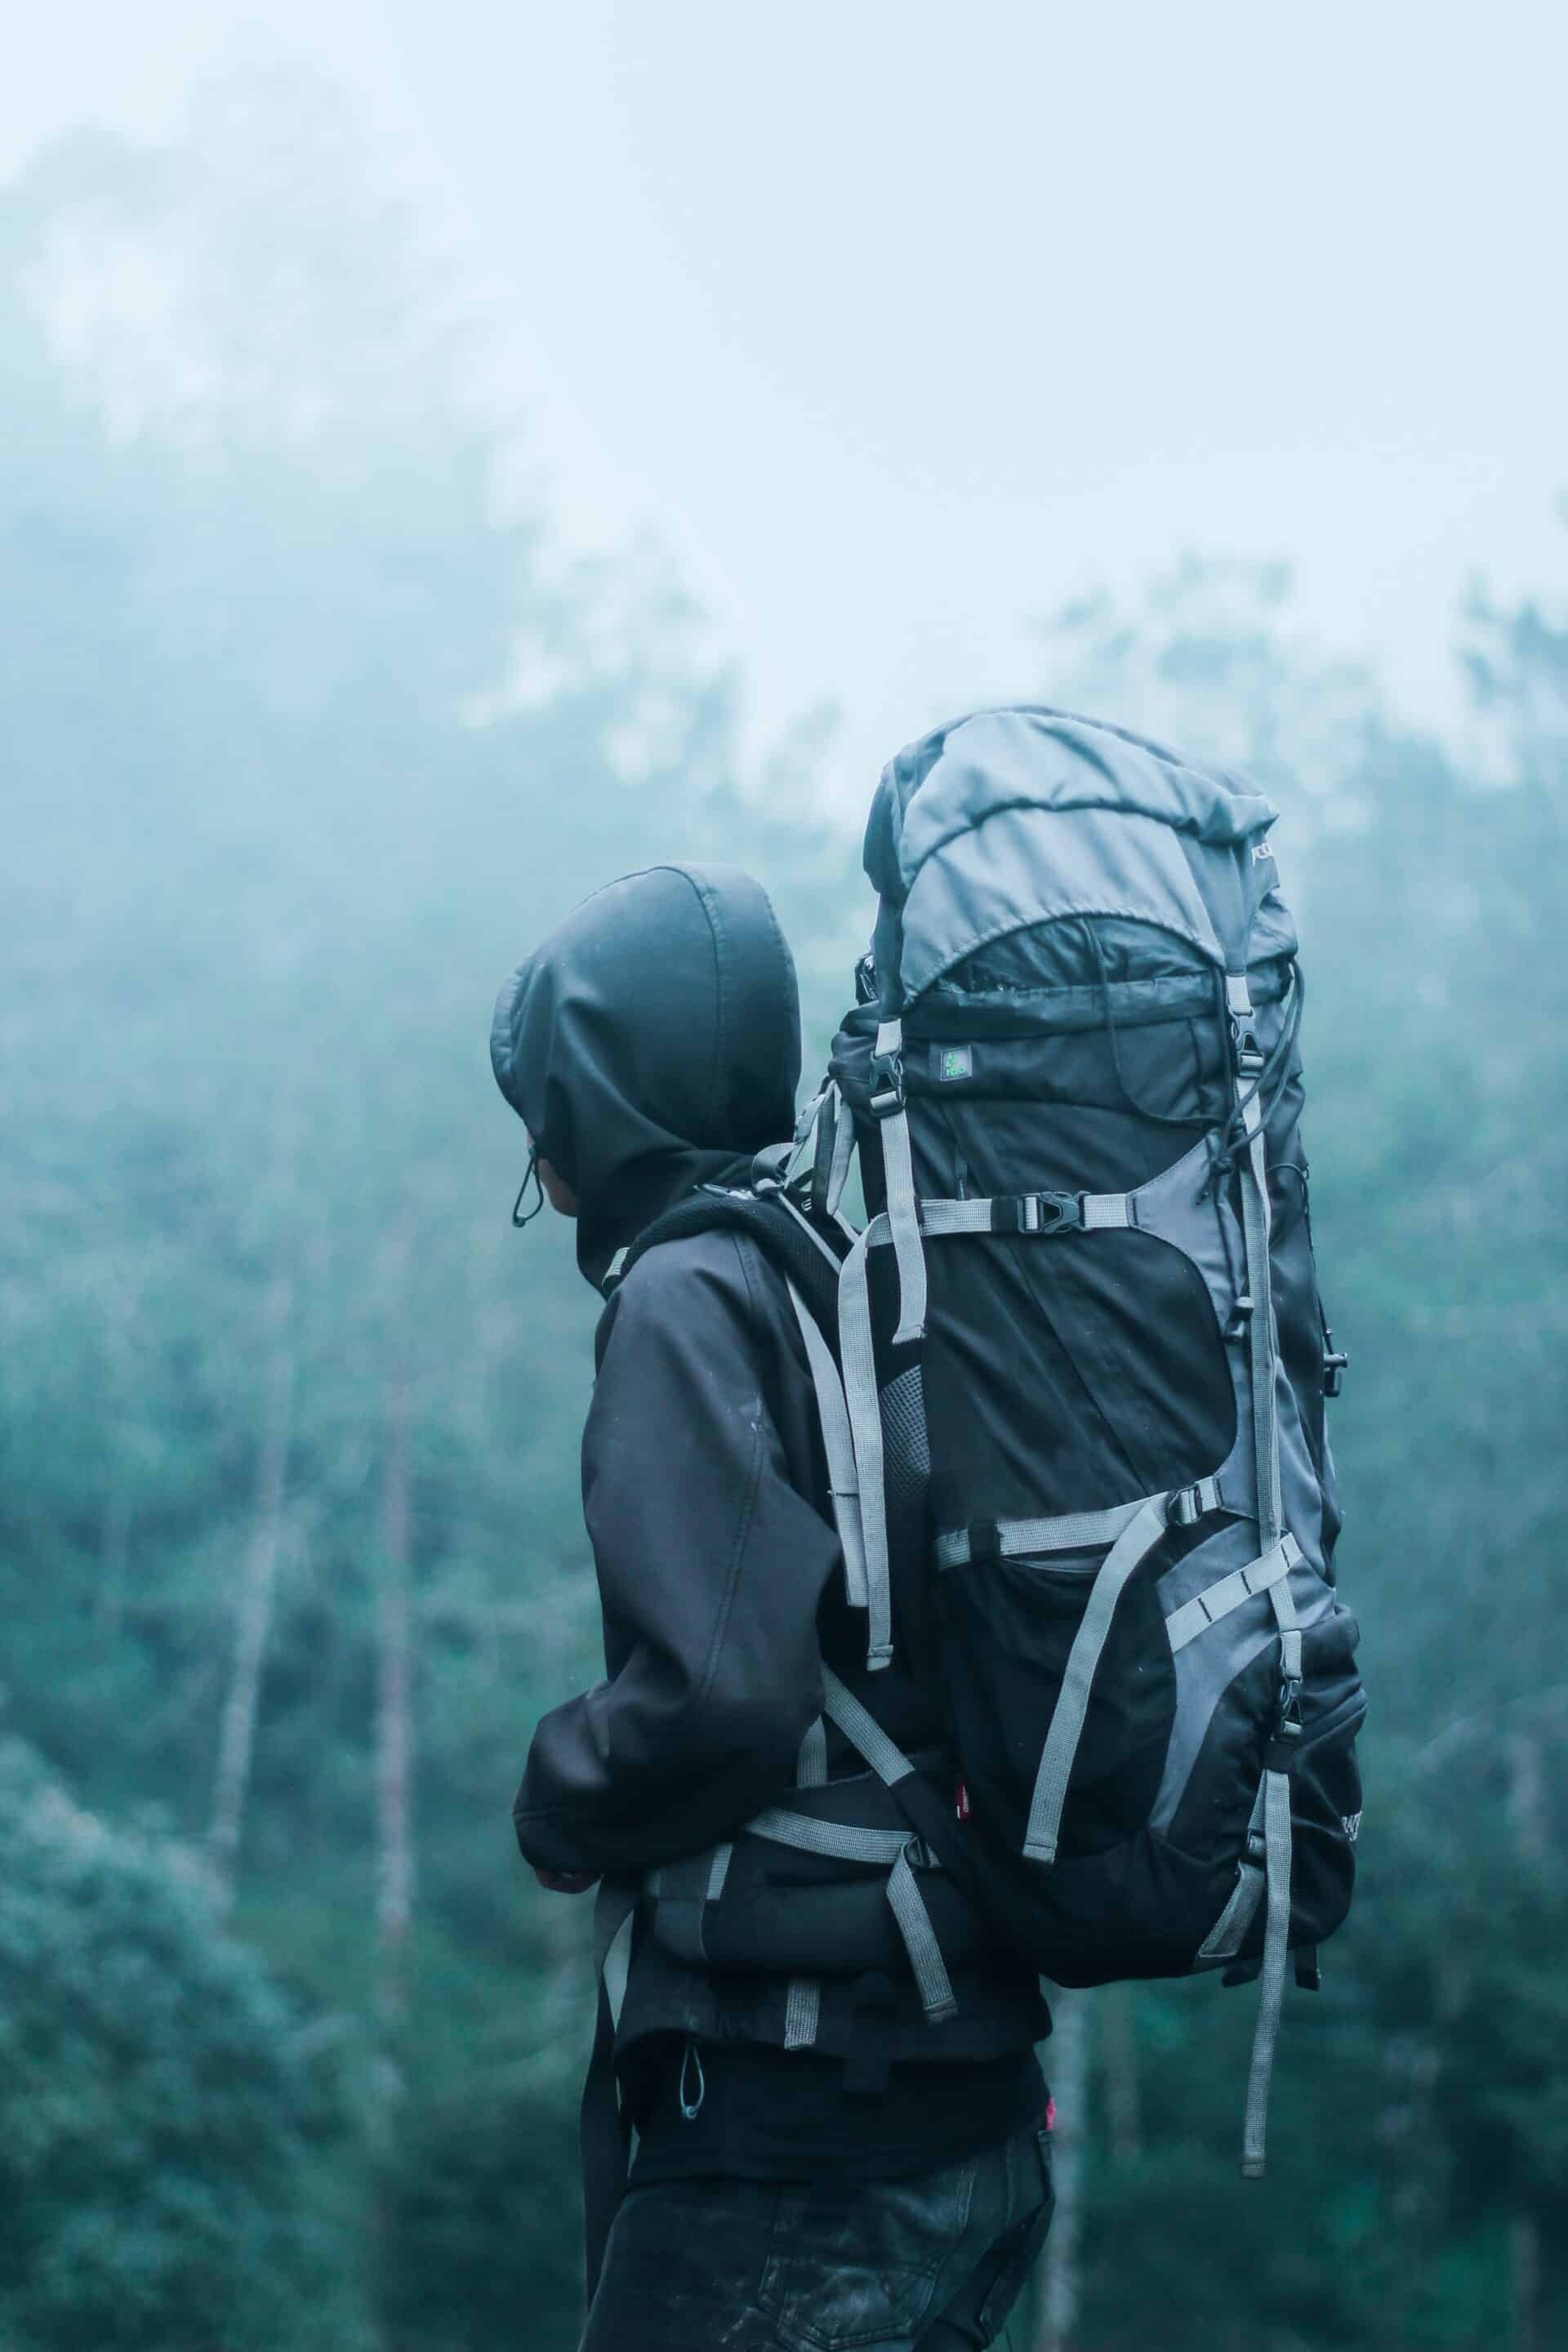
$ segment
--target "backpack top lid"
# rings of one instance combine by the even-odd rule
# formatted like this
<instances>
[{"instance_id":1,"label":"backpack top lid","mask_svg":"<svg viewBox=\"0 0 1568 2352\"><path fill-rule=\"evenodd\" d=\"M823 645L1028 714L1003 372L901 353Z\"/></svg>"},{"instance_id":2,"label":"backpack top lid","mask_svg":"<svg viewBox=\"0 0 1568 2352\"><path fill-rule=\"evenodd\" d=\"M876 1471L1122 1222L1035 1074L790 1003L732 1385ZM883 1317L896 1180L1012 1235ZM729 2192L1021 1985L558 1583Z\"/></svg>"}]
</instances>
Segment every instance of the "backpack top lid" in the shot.
<instances>
[{"instance_id":1,"label":"backpack top lid","mask_svg":"<svg viewBox=\"0 0 1568 2352\"><path fill-rule=\"evenodd\" d=\"M1121 915L1184 937L1226 972L1247 971L1254 913L1278 879L1266 837L1277 814L1266 799L1224 770L1198 767L1128 731L1040 705L984 709L947 723L898 753L882 772L865 837L864 869L881 898L873 950L882 1015L891 1020L954 964L1008 932L1068 915Z\"/></svg>"}]
</instances>

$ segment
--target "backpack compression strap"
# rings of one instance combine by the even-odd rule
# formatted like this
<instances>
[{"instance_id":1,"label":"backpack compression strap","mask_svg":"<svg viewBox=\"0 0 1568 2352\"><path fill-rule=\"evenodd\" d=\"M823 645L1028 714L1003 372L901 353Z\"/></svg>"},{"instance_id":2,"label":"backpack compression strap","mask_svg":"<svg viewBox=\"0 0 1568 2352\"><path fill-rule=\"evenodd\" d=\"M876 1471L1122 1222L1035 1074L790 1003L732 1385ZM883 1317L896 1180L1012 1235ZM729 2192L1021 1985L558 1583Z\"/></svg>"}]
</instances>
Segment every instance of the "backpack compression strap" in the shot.
<instances>
[{"instance_id":1,"label":"backpack compression strap","mask_svg":"<svg viewBox=\"0 0 1568 2352\"><path fill-rule=\"evenodd\" d=\"M1268 2105L1288 1962L1293 1863L1290 1779L1293 1742L1300 1733L1301 1638L1287 1575L1268 1588L1279 1637L1281 1682L1276 1732L1267 1751L1260 1788L1266 1924L1258 2011L1249 2072L1241 2169L1246 2178L1260 2178L1265 2170ZM1265 1552L1279 1541L1283 1519L1276 1390L1278 1343L1272 1293L1267 1145L1259 1093L1266 1060L1252 1030L1254 1011L1246 971L1226 976L1226 1003L1232 1024L1237 1098L1247 1149L1239 1167L1248 1293L1252 1301L1248 1332L1259 1539Z\"/></svg>"}]
</instances>

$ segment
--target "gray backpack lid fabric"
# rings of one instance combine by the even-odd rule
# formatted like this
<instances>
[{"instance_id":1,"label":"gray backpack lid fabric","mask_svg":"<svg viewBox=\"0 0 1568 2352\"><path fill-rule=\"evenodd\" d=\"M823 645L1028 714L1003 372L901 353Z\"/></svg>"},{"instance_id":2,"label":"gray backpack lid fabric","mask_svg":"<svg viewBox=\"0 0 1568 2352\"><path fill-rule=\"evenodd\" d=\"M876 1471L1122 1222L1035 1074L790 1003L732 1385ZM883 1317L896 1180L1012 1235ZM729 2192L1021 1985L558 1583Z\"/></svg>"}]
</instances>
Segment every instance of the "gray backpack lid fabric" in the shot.
<instances>
[{"instance_id":1,"label":"gray backpack lid fabric","mask_svg":"<svg viewBox=\"0 0 1568 2352\"><path fill-rule=\"evenodd\" d=\"M1131 918L1176 933L1226 971L1246 971L1255 917L1274 874L1266 837L1277 816L1268 801L1224 771L1194 765L1127 731L1040 705L984 709L946 724L900 752L885 769L868 823L863 863L880 900L873 951L884 1015L898 1014L957 962L1012 929L1073 914ZM1280 908L1276 952L1293 950L1294 934Z\"/></svg>"}]
</instances>

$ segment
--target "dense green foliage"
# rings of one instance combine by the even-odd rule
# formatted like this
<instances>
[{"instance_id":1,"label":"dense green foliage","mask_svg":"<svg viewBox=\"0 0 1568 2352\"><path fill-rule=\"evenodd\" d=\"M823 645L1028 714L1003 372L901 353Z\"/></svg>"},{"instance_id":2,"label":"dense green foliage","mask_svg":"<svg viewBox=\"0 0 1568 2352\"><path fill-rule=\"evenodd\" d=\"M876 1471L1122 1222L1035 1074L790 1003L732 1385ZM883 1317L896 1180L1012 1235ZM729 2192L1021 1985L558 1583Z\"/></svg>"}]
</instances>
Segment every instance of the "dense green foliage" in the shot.
<instances>
[{"instance_id":1,"label":"dense green foliage","mask_svg":"<svg viewBox=\"0 0 1568 2352\"><path fill-rule=\"evenodd\" d=\"M216 1931L200 1874L142 1835L84 1812L16 1741L0 1748L0 2336L10 2351L61 2344L159 2352L172 2340L265 2352L281 2344L348 2349L367 2340L358 2310L357 2252L339 2146L351 2138L351 2122L317 2078L310 2039L248 1951Z\"/></svg>"},{"instance_id":2,"label":"dense green foliage","mask_svg":"<svg viewBox=\"0 0 1568 2352\"><path fill-rule=\"evenodd\" d=\"M512 1854L507 1810L533 1716L593 1672L595 1617L574 1481L594 1307L560 1226L510 1231L522 1140L485 1066L489 999L510 961L585 888L653 854L723 855L767 879L800 958L818 1052L869 915L850 836L811 823L807 751L736 789L731 681L704 668L681 597L652 561L573 571L495 498L499 428L468 391L474 345L398 223L363 202L297 97L218 110L168 156L82 143L44 163L0 213L0 347L13 399L0 457L0 692L6 716L0 1266L0 1675L15 1748L0 1781L0 2341L20 2351L373 2342L405 2352L573 2342L577 2261L571 2107L589 2022L581 1911L535 1893ZM1534 610L1466 615L1480 766L1395 723L1368 680L1296 646L1280 581L1193 567L1128 614L1089 605L1049 631L1031 688L1256 766L1282 805L1282 870L1307 938L1313 1207L1331 1313L1354 1360L1334 1428L1351 1526L1341 1558L1373 1696L1363 1899L1319 1996L1289 2006L1269 2183L1244 2190L1233 2165L1251 2004L1206 1982L1090 2005L1079 2352L1188 2339L1221 2352L1539 2348L1568 2324L1553 2221L1568 2190L1562 1611L1556 1512L1564 1399L1563 825L1568 803L1568 643Z\"/></svg>"}]
</instances>

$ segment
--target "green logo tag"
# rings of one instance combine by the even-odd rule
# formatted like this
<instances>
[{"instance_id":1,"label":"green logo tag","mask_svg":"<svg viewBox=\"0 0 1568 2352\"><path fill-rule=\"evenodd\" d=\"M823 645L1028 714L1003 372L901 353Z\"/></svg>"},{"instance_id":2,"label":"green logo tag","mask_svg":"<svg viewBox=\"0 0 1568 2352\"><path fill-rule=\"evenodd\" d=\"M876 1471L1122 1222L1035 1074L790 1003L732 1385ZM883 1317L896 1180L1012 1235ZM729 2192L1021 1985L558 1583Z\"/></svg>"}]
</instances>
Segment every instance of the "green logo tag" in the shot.
<instances>
[{"instance_id":1,"label":"green logo tag","mask_svg":"<svg viewBox=\"0 0 1568 2352\"><path fill-rule=\"evenodd\" d=\"M970 1078L973 1075L973 1051L966 1045L942 1047L940 1052L939 1076L942 1081Z\"/></svg>"}]
</instances>

